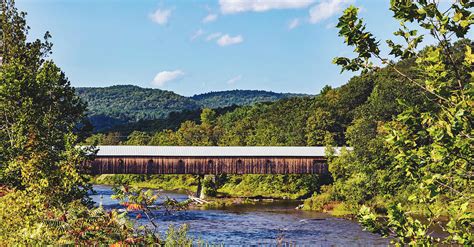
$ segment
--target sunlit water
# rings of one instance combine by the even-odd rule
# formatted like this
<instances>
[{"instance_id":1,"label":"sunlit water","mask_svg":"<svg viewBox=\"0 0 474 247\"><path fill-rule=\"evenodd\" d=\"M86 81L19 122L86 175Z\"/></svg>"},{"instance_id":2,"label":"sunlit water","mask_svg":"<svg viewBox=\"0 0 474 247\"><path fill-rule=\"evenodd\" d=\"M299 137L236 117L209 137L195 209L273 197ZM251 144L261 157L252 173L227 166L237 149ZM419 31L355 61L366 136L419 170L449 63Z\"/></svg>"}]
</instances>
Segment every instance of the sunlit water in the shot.
<instances>
[{"instance_id":1,"label":"sunlit water","mask_svg":"<svg viewBox=\"0 0 474 247\"><path fill-rule=\"evenodd\" d=\"M278 202L264 202L253 205L241 205L219 210L192 210L177 212L167 216L164 211L157 211L159 227L159 231L163 234L170 224L176 225L189 224L189 235L208 243L230 245L277 245L277 239L283 239L283 243L299 246L387 246L389 241L377 235L362 231L361 227L355 222L333 217L326 214L307 212L294 209L301 202L293 201L282 201ZM110 198L112 191L110 187L104 186L93 186L98 195L91 196L97 204L101 204L107 209L122 208L117 201ZM161 194L180 201L188 199L186 194L166 192ZM139 224L147 224L146 219L140 219ZM130 213L130 217L134 217L134 213Z\"/></svg>"}]
</instances>

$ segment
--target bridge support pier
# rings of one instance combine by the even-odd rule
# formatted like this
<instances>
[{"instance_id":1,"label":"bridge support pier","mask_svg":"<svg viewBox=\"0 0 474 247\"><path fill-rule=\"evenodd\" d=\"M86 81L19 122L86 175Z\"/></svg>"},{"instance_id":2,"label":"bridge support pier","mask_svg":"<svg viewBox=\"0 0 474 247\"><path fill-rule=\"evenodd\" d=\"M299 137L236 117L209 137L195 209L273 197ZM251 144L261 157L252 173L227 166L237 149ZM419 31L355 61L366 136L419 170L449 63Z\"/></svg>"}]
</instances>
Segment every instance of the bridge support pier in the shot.
<instances>
[{"instance_id":1,"label":"bridge support pier","mask_svg":"<svg viewBox=\"0 0 474 247\"><path fill-rule=\"evenodd\" d=\"M196 175L197 180L198 184L197 185L197 189L195 195L195 197L203 199L204 197L203 191L202 188L202 184L204 177L204 175Z\"/></svg>"}]
</instances>

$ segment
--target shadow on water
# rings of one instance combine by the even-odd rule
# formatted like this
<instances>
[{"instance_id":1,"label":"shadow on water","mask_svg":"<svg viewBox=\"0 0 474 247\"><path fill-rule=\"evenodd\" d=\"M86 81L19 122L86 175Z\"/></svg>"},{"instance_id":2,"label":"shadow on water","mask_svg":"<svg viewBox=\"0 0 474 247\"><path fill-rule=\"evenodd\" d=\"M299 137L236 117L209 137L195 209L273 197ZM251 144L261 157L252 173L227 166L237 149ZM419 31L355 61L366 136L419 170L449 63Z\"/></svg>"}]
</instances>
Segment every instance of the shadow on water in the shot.
<instances>
[{"instance_id":1,"label":"shadow on water","mask_svg":"<svg viewBox=\"0 0 474 247\"><path fill-rule=\"evenodd\" d=\"M253 204L237 205L218 210L192 210L176 212L167 215L165 211L158 210L154 213L158 216L159 230L163 235L170 224L175 225L189 224L189 235L197 239L201 238L204 242L229 245L274 245L281 243L309 246L387 246L389 241L377 235L362 231L359 225L353 221L332 217L326 214L296 210L295 207L301 202L295 201L276 200L272 202L264 201ZM110 198L112 191L110 187L104 186L93 186L98 194L91 196L97 205L101 204L107 209L120 208L118 202ZM162 192L163 195L182 201L187 199L187 195L173 192ZM147 224L146 219L139 219L138 224ZM133 220L135 213L129 213Z\"/></svg>"}]
</instances>

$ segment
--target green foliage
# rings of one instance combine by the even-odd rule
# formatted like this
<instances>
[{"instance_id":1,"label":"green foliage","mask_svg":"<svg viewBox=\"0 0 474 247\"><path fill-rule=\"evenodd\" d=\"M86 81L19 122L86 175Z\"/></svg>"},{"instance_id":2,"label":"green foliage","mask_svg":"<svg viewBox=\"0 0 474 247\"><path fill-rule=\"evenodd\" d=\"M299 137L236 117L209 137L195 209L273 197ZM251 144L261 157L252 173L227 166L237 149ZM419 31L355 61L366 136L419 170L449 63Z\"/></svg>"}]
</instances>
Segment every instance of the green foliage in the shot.
<instances>
[{"instance_id":1,"label":"green foliage","mask_svg":"<svg viewBox=\"0 0 474 247\"><path fill-rule=\"evenodd\" d=\"M0 245L48 245L54 243L64 245L82 243L87 245L108 244L113 244L119 242L126 242L131 243L141 241L135 237L137 233L134 229L132 224L126 219L125 214L120 214L116 211L107 212L102 208L89 209L79 201L77 201L55 207L48 206L34 197L24 191L11 191L0 199Z\"/></svg>"},{"instance_id":2,"label":"green foliage","mask_svg":"<svg viewBox=\"0 0 474 247\"><path fill-rule=\"evenodd\" d=\"M123 135L127 135L134 131L139 131L149 133L156 132L164 130L171 130L176 131L184 121L192 121L200 124L200 117L202 110L200 109L195 110L185 110L177 112L171 112L166 118L162 118L149 120L140 120L136 122L124 123L117 125L113 122L109 127L100 129L96 128L96 130L102 133L118 132ZM235 105L227 107L213 109L217 115L221 115L233 110L238 107Z\"/></svg>"},{"instance_id":3,"label":"green foliage","mask_svg":"<svg viewBox=\"0 0 474 247\"><path fill-rule=\"evenodd\" d=\"M284 98L303 96L295 94L285 94L253 90L238 90L218 92L212 92L191 97L187 97L179 95L173 92L157 89L141 88L137 86L127 85L118 85L114 86L101 88L77 88L77 94L83 100L88 103L88 115L96 131L117 131L126 132L130 130L140 130L145 131L167 129L173 129L182 122L195 119L201 108L232 108L239 105L249 105L258 102L269 102Z\"/></svg>"},{"instance_id":4,"label":"green foliage","mask_svg":"<svg viewBox=\"0 0 474 247\"><path fill-rule=\"evenodd\" d=\"M365 30L365 25L357 16L357 8L350 7L339 20L340 35L344 37L347 44L354 47L358 57L354 59L336 58L335 62L344 69L364 72L378 70L371 60L377 59L399 75L404 80L417 87L422 95L426 98L424 104L415 103L402 97L396 97L401 107L394 119L385 119L380 132L376 132L375 139L385 138L384 146L377 144L388 157L388 161L369 159L377 164L387 164L361 173L361 167L368 164L359 163L357 145L353 157L348 153L335 162L336 180L335 185L343 189L344 183L362 175L379 174L388 178L392 187L389 196L402 192L409 192L408 201L423 208L422 213L427 222L418 221L409 210L410 206L406 203L393 203L388 209L386 222L379 223L367 207L362 207L360 220L367 229L393 234L398 245L429 245L437 241L430 236L429 229L435 224L441 224L440 217L442 213L449 215L448 224L443 229L450 236L443 241L448 244L471 245L473 241L472 228L472 214L466 209L473 203L472 192L472 161L474 157L473 148L474 144L472 124L473 106L473 75L472 43L463 39L467 35L474 18L471 10L474 6L473 1L455 1L447 10L441 10L436 2L422 0L416 1L391 0L391 9L402 27L393 34L405 42L405 46L388 39L390 54L395 58L413 62L412 68L413 72L404 71L400 64L382 56L373 35ZM425 33L429 33L437 44L418 52L417 47L424 38L415 28L419 28ZM381 189L371 196L363 195L356 196L362 204L384 190L381 184L374 186ZM364 125L356 125L350 134L357 138ZM371 142L360 137L362 144ZM378 181L372 177L364 178L370 181ZM340 193L347 198L349 193ZM437 206L444 203L444 209ZM348 160L347 167L343 162Z\"/></svg>"},{"instance_id":5,"label":"green foliage","mask_svg":"<svg viewBox=\"0 0 474 247\"><path fill-rule=\"evenodd\" d=\"M241 197L262 197L285 198L296 199L311 195L315 191L319 189L320 179L314 175L218 175L214 179L207 175L203 182L203 187L204 193L208 196L214 196L218 193L222 193L230 196ZM115 175L101 175L96 177L91 181L95 184L118 185L124 184L136 187L169 190L174 190L196 192L197 181L195 177L191 175L123 175L117 174Z\"/></svg>"},{"instance_id":6,"label":"green foliage","mask_svg":"<svg viewBox=\"0 0 474 247\"><path fill-rule=\"evenodd\" d=\"M278 93L271 92L259 90L229 90L231 91L211 92L192 96L191 98L197 102L201 107L208 108L213 108L226 107L234 105L242 106L245 105L250 105L259 102L271 102L286 98L294 97L307 96L302 94Z\"/></svg>"},{"instance_id":7,"label":"green foliage","mask_svg":"<svg viewBox=\"0 0 474 247\"><path fill-rule=\"evenodd\" d=\"M354 149L350 152L344 152L338 157L332 157L329 168L334 180L334 191L339 199L354 204L358 204L370 201L379 195L395 195L405 184L406 176L401 172L394 172L393 168L394 158L389 152L385 144L385 136L387 132L383 124L391 120L396 114L401 113L407 106L416 105L422 107L426 104L423 95L418 88L408 83L391 68L385 68L361 76L373 83L372 90L364 103L351 112L353 117L352 121L347 128L344 134L347 144ZM407 73L413 73L410 69L413 65L413 61L400 61L399 66ZM397 105L397 99L405 102L403 106Z\"/></svg>"},{"instance_id":8,"label":"green foliage","mask_svg":"<svg viewBox=\"0 0 474 247\"><path fill-rule=\"evenodd\" d=\"M202 184L202 194L206 196L215 197L217 194L217 185L215 181L215 177L211 176L205 176L203 181Z\"/></svg>"},{"instance_id":9,"label":"green foliage","mask_svg":"<svg viewBox=\"0 0 474 247\"><path fill-rule=\"evenodd\" d=\"M193 175L144 175L122 174L105 174L93 178L92 183L96 184L115 185L127 185L145 188L168 190L192 191L196 191L197 181Z\"/></svg>"},{"instance_id":10,"label":"green foliage","mask_svg":"<svg viewBox=\"0 0 474 247\"><path fill-rule=\"evenodd\" d=\"M86 138L82 143L84 145L118 145L125 141L123 136L118 132L112 132L105 134L101 133L92 135Z\"/></svg>"},{"instance_id":11,"label":"green foliage","mask_svg":"<svg viewBox=\"0 0 474 247\"><path fill-rule=\"evenodd\" d=\"M128 137L126 143L125 141L125 145L147 145L150 141L151 137L146 133L137 131L133 131Z\"/></svg>"},{"instance_id":12,"label":"green foliage","mask_svg":"<svg viewBox=\"0 0 474 247\"><path fill-rule=\"evenodd\" d=\"M77 88L77 95L87 103L89 112L93 125L100 129L109 126L109 124L102 126L106 119L117 120L123 123L134 122L141 120L146 120L162 118L166 117L170 113L185 110L194 110L200 107L191 99L171 92L158 89L148 89L130 85L124 85L122 86L114 86L102 88Z\"/></svg>"},{"instance_id":13,"label":"green foliage","mask_svg":"<svg viewBox=\"0 0 474 247\"><path fill-rule=\"evenodd\" d=\"M323 95L313 98L296 98L281 100L271 104L257 104L251 107L241 107L232 112L225 114L217 120L217 129L221 131L219 138L218 145L263 146L281 146L286 145L291 146L322 145L325 136L328 132L334 135L339 145L344 144L343 132L351 120L351 112L358 103L351 100L357 98L363 102L366 95L357 93L353 91L349 82L348 86L344 86L337 90L333 90ZM345 98L346 102L342 102L338 100L343 95L352 99Z\"/></svg>"},{"instance_id":14,"label":"green foliage","mask_svg":"<svg viewBox=\"0 0 474 247\"><path fill-rule=\"evenodd\" d=\"M331 191L331 186L322 186L321 191L320 193L316 193L314 194L309 198L305 200L303 206L303 210L309 210L313 211L324 212L329 204L333 202L334 202L333 194Z\"/></svg>"},{"instance_id":15,"label":"green foliage","mask_svg":"<svg viewBox=\"0 0 474 247\"><path fill-rule=\"evenodd\" d=\"M398 246L409 245L415 245L430 246L435 240L429 233L429 225L423 224L421 221L410 216L405 211L400 203L395 205L390 206L387 213L388 217L382 220L377 217L374 213L372 213L370 208L365 206L361 206L358 216L359 220L364 229L387 236L391 234L395 235L398 239L392 242Z\"/></svg>"},{"instance_id":16,"label":"green foliage","mask_svg":"<svg viewBox=\"0 0 474 247\"><path fill-rule=\"evenodd\" d=\"M188 226L185 224L177 228L172 225L170 225L166 233L166 237L164 246L168 247L179 246L193 246L193 239L192 239L187 236Z\"/></svg>"},{"instance_id":17,"label":"green foliage","mask_svg":"<svg viewBox=\"0 0 474 247\"><path fill-rule=\"evenodd\" d=\"M156 222L156 217L153 211L157 207L165 209L167 213L186 209L190 201L179 202L174 199L166 197L163 203L157 206L156 201L162 196L154 190L146 190L135 187L123 186L119 187L114 187L113 189L115 193L111 198L119 200L122 205L129 211L138 212L136 218L139 219L145 217L154 229L150 229L146 226L142 226L138 229L142 231L141 235L147 237L143 239L146 244L158 244L168 246L175 246L175 244L181 245L192 246L193 240L187 237L187 225L184 225L176 230L172 225L169 226L164 243L163 242L161 237L156 233L158 226Z\"/></svg>"},{"instance_id":18,"label":"green foliage","mask_svg":"<svg viewBox=\"0 0 474 247\"><path fill-rule=\"evenodd\" d=\"M219 192L235 196L252 197L266 197L281 198L296 199L311 195L315 191L319 190L319 181L318 176L314 175L228 175L226 179L220 183L224 184L217 190Z\"/></svg>"},{"instance_id":19,"label":"green foliage","mask_svg":"<svg viewBox=\"0 0 474 247\"><path fill-rule=\"evenodd\" d=\"M0 70L0 109L2 109L2 118L0 118L0 140L2 144L0 148L0 183L14 189L26 190L34 196L39 196L54 203L59 201L67 202L82 198L90 187L87 183L87 176L80 174L82 164L87 160L85 153L89 151L75 148L77 137L72 133L76 128L76 124L82 119L85 106L78 98L63 72L52 62L44 59L50 52L49 33L45 34L45 41L37 40L29 42L26 36L28 28L24 20L25 13L19 13L14 6L14 2L2 1L1 23L2 41L1 45L3 61Z\"/></svg>"}]
</instances>

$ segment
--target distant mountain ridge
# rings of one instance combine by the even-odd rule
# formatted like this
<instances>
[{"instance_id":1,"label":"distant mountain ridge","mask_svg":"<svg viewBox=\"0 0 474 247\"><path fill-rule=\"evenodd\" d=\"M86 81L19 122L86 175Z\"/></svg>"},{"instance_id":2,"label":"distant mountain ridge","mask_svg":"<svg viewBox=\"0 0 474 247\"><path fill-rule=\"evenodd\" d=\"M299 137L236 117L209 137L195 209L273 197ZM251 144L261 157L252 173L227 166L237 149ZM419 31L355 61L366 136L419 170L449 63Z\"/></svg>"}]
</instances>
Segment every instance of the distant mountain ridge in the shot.
<instances>
[{"instance_id":1,"label":"distant mountain ridge","mask_svg":"<svg viewBox=\"0 0 474 247\"><path fill-rule=\"evenodd\" d=\"M310 96L302 94L282 93L277 93L269 91L259 90L231 90L225 91L211 92L195 95L190 98L194 100L199 104L204 107L210 108L214 108L225 107L233 105L247 105L252 104L258 102L270 102L285 98L303 96Z\"/></svg>"},{"instance_id":2,"label":"distant mountain ridge","mask_svg":"<svg viewBox=\"0 0 474 247\"><path fill-rule=\"evenodd\" d=\"M116 126L145 120L164 119L172 112L193 111L203 108L219 108L228 107L234 105L247 105L259 102L270 102L285 98L294 97L307 96L303 94L278 93L259 90L236 90L204 93L188 97L177 94L173 92L159 89L143 88L132 85L118 85L107 87L82 87L76 88L76 94L88 104L88 115L96 130L102 130Z\"/></svg>"}]
</instances>

